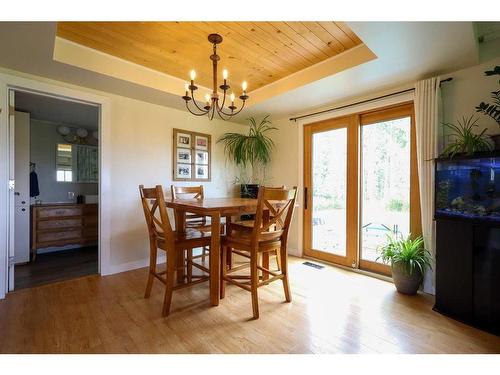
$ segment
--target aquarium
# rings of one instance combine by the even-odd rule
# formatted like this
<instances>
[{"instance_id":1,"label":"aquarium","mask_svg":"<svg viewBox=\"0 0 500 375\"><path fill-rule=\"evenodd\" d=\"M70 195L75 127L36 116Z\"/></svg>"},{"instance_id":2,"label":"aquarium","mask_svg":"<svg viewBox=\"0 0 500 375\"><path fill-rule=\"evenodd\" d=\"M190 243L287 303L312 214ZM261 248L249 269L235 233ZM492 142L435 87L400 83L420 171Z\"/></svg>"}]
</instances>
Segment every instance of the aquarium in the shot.
<instances>
[{"instance_id":1,"label":"aquarium","mask_svg":"<svg viewBox=\"0 0 500 375\"><path fill-rule=\"evenodd\" d=\"M435 190L435 218L457 218L496 221L500 221L500 154L479 154L469 157L457 157L453 159L436 159Z\"/></svg>"}]
</instances>

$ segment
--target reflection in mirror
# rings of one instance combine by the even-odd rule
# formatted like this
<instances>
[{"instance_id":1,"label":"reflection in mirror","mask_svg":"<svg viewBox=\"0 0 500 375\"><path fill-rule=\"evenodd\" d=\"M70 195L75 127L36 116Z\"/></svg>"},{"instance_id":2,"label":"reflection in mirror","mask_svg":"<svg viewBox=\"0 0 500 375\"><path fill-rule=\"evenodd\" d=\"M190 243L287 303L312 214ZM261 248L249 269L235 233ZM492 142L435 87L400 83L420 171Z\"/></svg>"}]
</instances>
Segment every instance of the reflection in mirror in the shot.
<instances>
[{"instance_id":1,"label":"reflection in mirror","mask_svg":"<svg viewBox=\"0 0 500 375\"><path fill-rule=\"evenodd\" d=\"M56 177L58 182L72 182L72 145L68 144L57 144L56 155Z\"/></svg>"}]
</instances>

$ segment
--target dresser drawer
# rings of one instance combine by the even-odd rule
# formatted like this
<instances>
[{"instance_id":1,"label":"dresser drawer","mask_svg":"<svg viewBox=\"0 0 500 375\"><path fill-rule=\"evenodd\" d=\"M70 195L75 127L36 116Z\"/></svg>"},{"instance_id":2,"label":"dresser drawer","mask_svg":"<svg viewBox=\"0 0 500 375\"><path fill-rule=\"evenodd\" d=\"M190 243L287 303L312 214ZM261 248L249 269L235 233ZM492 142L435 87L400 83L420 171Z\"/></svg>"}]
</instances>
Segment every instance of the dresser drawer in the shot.
<instances>
[{"instance_id":1,"label":"dresser drawer","mask_svg":"<svg viewBox=\"0 0 500 375\"><path fill-rule=\"evenodd\" d=\"M81 207L49 207L45 208L41 208L37 210L38 218L47 218L60 217L77 216L81 216L82 212Z\"/></svg>"},{"instance_id":2,"label":"dresser drawer","mask_svg":"<svg viewBox=\"0 0 500 375\"><path fill-rule=\"evenodd\" d=\"M64 229L66 230L51 232L38 232L38 242L52 242L56 241L65 240L80 239L82 234L81 229L74 229L70 230Z\"/></svg>"},{"instance_id":3,"label":"dresser drawer","mask_svg":"<svg viewBox=\"0 0 500 375\"><path fill-rule=\"evenodd\" d=\"M96 227L94 228L84 228L82 231L82 237L85 239L90 239L97 238L98 236L98 228Z\"/></svg>"},{"instance_id":4,"label":"dresser drawer","mask_svg":"<svg viewBox=\"0 0 500 375\"><path fill-rule=\"evenodd\" d=\"M84 216L83 219L83 223L85 227L93 227L97 228L98 226L98 217L96 216Z\"/></svg>"},{"instance_id":5,"label":"dresser drawer","mask_svg":"<svg viewBox=\"0 0 500 375\"><path fill-rule=\"evenodd\" d=\"M37 226L38 224L37 229L42 230L50 229L67 228L81 227L82 225L82 219L80 218L75 218L73 219L64 219L46 220L42 220L38 221Z\"/></svg>"}]
</instances>

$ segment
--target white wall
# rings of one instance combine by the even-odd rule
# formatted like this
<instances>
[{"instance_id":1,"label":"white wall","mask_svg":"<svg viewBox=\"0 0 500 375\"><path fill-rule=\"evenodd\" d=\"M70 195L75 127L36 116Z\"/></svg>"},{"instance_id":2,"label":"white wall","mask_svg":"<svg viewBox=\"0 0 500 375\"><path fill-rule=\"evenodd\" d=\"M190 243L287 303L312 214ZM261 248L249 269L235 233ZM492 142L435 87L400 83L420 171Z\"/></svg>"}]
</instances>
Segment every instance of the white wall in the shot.
<instances>
[{"instance_id":1,"label":"white wall","mask_svg":"<svg viewBox=\"0 0 500 375\"><path fill-rule=\"evenodd\" d=\"M148 255L147 238L143 214L139 205L138 192L138 185L143 184L147 186L162 184L169 189L172 182L172 128L178 128L212 134L212 181L204 184L206 197L221 197L235 195L234 186L231 182L235 175L231 166L226 165L223 146L215 142L225 132L247 130L243 125L220 121L209 121L205 118L199 118L185 112L121 97L113 97L112 102L113 117L111 130L112 144L112 160L110 168L110 178L113 191L111 205L113 212L111 224L111 253L113 270L120 270L124 265L145 259ZM198 185L201 183L183 183L175 182L179 185Z\"/></svg>"},{"instance_id":2,"label":"white wall","mask_svg":"<svg viewBox=\"0 0 500 375\"><path fill-rule=\"evenodd\" d=\"M482 64L457 71L449 74L454 79L442 85L441 89L442 99L443 122L452 123L456 123L457 119L466 116L475 115L479 120L478 122L480 129L487 128L487 133L492 135L500 133L500 128L494 120L487 116L475 112L475 107L481 102L491 102L490 95L492 91L500 90L499 76L485 76L484 71L493 69L496 65L500 65L500 58L496 58L492 60ZM440 129L440 134L444 134L444 137L440 137L439 144L441 152L446 143L450 141L448 134L449 130Z\"/></svg>"},{"instance_id":3,"label":"white wall","mask_svg":"<svg viewBox=\"0 0 500 375\"><path fill-rule=\"evenodd\" d=\"M42 200L42 203L67 202L76 202L76 195L94 195L98 194L98 183L92 183L56 182L56 145L59 143L67 143L57 131L59 124L31 119L30 134L30 161L36 164L36 171L38 178L40 194L37 198ZM74 199L68 199L68 192L74 192Z\"/></svg>"},{"instance_id":4,"label":"white wall","mask_svg":"<svg viewBox=\"0 0 500 375\"><path fill-rule=\"evenodd\" d=\"M0 190L0 212L7 212L8 149L7 134L7 86L33 87L41 91L57 93L71 97L82 97L87 101L104 103L101 133L101 178L100 194L106 207L110 213L110 221L101 223L104 228L110 228L106 235L101 234L102 241L106 242L109 234L109 257L103 260L103 273L112 273L146 265L148 261L148 241L142 209L140 205L138 189L139 184L151 185L161 184L168 189L172 181L172 128L179 128L212 134L212 182L204 183L206 195L210 197L221 197L236 194L232 182L236 173L232 166L226 164L222 145L215 143L219 136L226 132L245 132L247 127L235 123L196 117L186 112L131 99L18 72L0 69L0 148L0 186L5 187ZM5 289L5 271L7 226L6 218L3 213L0 217L0 299Z\"/></svg>"}]
</instances>

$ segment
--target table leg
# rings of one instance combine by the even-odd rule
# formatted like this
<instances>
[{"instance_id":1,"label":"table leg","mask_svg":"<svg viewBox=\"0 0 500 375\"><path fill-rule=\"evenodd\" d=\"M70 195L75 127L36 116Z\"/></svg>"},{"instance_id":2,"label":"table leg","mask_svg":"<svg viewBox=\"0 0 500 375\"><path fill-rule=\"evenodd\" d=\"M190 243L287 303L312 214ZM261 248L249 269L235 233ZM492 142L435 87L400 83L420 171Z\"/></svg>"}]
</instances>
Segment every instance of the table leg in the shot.
<instances>
[{"instance_id":1,"label":"table leg","mask_svg":"<svg viewBox=\"0 0 500 375\"><path fill-rule=\"evenodd\" d=\"M219 306L220 290L220 212L216 212L211 214L211 244L209 256L210 278L210 298L212 306Z\"/></svg>"},{"instance_id":2,"label":"table leg","mask_svg":"<svg viewBox=\"0 0 500 375\"><path fill-rule=\"evenodd\" d=\"M230 269L233 267L233 254L232 252L229 248L227 249L226 264L229 270ZM232 216L226 216L226 230L227 231L228 226L228 224L232 222ZM228 233L226 232L226 234Z\"/></svg>"},{"instance_id":3,"label":"table leg","mask_svg":"<svg viewBox=\"0 0 500 375\"><path fill-rule=\"evenodd\" d=\"M185 261L186 251L182 250L176 258L177 260L177 283L180 284L184 283L185 273ZM175 228L178 233L185 233L186 229L186 212L178 210L176 210L174 215L175 219ZM192 250L187 250L190 251Z\"/></svg>"}]
</instances>

